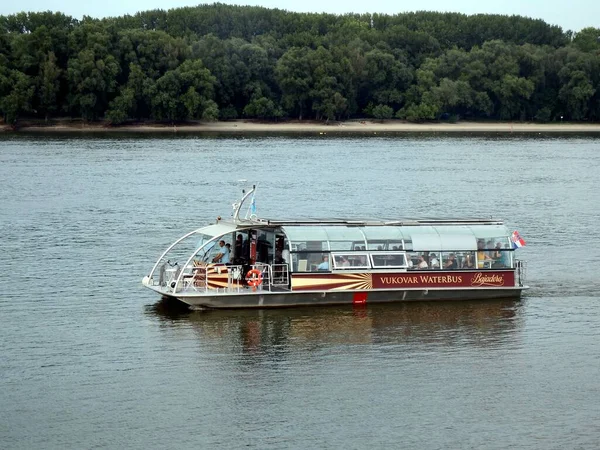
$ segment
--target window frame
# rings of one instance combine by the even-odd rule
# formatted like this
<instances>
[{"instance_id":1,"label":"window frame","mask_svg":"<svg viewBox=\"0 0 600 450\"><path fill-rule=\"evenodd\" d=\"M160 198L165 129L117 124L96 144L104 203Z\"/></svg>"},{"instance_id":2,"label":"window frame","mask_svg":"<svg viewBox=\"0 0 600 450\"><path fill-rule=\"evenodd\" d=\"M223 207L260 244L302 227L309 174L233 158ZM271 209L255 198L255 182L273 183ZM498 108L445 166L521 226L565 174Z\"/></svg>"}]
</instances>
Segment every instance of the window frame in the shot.
<instances>
[{"instance_id":1,"label":"window frame","mask_svg":"<svg viewBox=\"0 0 600 450\"><path fill-rule=\"evenodd\" d=\"M396 251L377 251L379 252L369 254L370 258L371 265L373 269L407 269L408 267L406 252ZM376 265L374 257L378 257L378 258L387 256L388 255L395 256L399 255L403 257L404 263L401 265Z\"/></svg>"},{"instance_id":2,"label":"window frame","mask_svg":"<svg viewBox=\"0 0 600 450\"><path fill-rule=\"evenodd\" d=\"M372 269L369 252L363 251L358 252L331 252L331 259L333 262L333 270L368 270ZM343 267L342 266L338 266L336 257L342 257L346 259L350 263L355 260L361 256L365 256L366 265L351 265Z\"/></svg>"}]
</instances>

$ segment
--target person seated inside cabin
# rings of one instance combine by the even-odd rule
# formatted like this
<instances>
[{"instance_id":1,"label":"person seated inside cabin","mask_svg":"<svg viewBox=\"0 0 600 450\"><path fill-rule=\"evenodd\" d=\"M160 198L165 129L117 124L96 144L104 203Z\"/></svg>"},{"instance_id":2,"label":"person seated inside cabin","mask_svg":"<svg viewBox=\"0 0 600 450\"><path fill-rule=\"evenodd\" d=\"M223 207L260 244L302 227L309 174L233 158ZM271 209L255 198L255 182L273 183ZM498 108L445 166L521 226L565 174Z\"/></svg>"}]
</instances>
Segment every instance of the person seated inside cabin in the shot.
<instances>
[{"instance_id":1,"label":"person seated inside cabin","mask_svg":"<svg viewBox=\"0 0 600 450\"><path fill-rule=\"evenodd\" d=\"M213 258L212 261L213 263L228 264L229 264L229 251L225 244L225 240L220 240L218 244L217 253Z\"/></svg>"},{"instance_id":2,"label":"person seated inside cabin","mask_svg":"<svg viewBox=\"0 0 600 450\"><path fill-rule=\"evenodd\" d=\"M423 255L419 255L418 260L417 269L426 269L428 268L428 264Z\"/></svg>"},{"instance_id":3,"label":"person seated inside cabin","mask_svg":"<svg viewBox=\"0 0 600 450\"><path fill-rule=\"evenodd\" d=\"M502 244L499 242L497 242L492 253L492 258L496 260L500 259L502 255L501 256Z\"/></svg>"},{"instance_id":4,"label":"person seated inside cabin","mask_svg":"<svg viewBox=\"0 0 600 450\"><path fill-rule=\"evenodd\" d=\"M458 263L453 252L448 255L448 258L445 263L444 266L445 269L457 269L458 267Z\"/></svg>"},{"instance_id":5,"label":"person seated inside cabin","mask_svg":"<svg viewBox=\"0 0 600 450\"><path fill-rule=\"evenodd\" d=\"M474 268L474 264L473 257L472 258L471 254L466 254L464 257L463 263L462 264L462 268L468 269L472 269Z\"/></svg>"},{"instance_id":6,"label":"person seated inside cabin","mask_svg":"<svg viewBox=\"0 0 600 450\"><path fill-rule=\"evenodd\" d=\"M317 270L321 271L325 271L329 270L329 257L326 255L323 256L323 261L317 266Z\"/></svg>"},{"instance_id":7,"label":"person seated inside cabin","mask_svg":"<svg viewBox=\"0 0 600 450\"><path fill-rule=\"evenodd\" d=\"M511 267L511 254L509 251L509 245L505 243L505 247L504 249L501 253L500 264L504 267L508 268Z\"/></svg>"},{"instance_id":8,"label":"person seated inside cabin","mask_svg":"<svg viewBox=\"0 0 600 450\"><path fill-rule=\"evenodd\" d=\"M437 258L435 253L432 253L430 256L430 267L433 269L438 269L440 268L440 264L438 259Z\"/></svg>"},{"instance_id":9,"label":"person seated inside cabin","mask_svg":"<svg viewBox=\"0 0 600 450\"><path fill-rule=\"evenodd\" d=\"M487 241L485 245L486 250L486 254L488 254L488 256L493 257L494 251L494 245L492 240L491 239Z\"/></svg>"},{"instance_id":10,"label":"person seated inside cabin","mask_svg":"<svg viewBox=\"0 0 600 450\"><path fill-rule=\"evenodd\" d=\"M343 256L336 256L336 266L340 268L346 268L350 266L350 262Z\"/></svg>"},{"instance_id":11,"label":"person seated inside cabin","mask_svg":"<svg viewBox=\"0 0 600 450\"><path fill-rule=\"evenodd\" d=\"M502 248L502 243L497 243L494 250L493 259L494 261L492 267L497 268L509 268L511 265L511 256L509 252L509 245L505 243L505 248Z\"/></svg>"},{"instance_id":12,"label":"person seated inside cabin","mask_svg":"<svg viewBox=\"0 0 600 450\"><path fill-rule=\"evenodd\" d=\"M481 269L485 267L485 262L486 260L491 261L492 259L490 255L484 250L484 246L485 244L483 240L479 240L477 244L478 249L477 254L477 268Z\"/></svg>"},{"instance_id":13,"label":"person seated inside cabin","mask_svg":"<svg viewBox=\"0 0 600 450\"><path fill-rule=\"evenodd\" d=\"M499 242L497 242L492 252L491 257L493 260L493 267L501 267L502 249L502 244Z\"/></svg>"}]
</instances>

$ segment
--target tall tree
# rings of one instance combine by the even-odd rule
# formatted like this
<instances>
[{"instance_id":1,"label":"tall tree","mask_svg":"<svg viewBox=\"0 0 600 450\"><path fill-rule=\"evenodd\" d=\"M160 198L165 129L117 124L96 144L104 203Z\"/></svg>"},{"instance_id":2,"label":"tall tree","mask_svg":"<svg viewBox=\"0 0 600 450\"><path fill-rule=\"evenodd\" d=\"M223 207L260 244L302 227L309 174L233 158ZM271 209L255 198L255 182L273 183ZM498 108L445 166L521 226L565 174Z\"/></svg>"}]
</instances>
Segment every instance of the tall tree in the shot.
<instances>
[{"instance_id":1,"label":"tall tree","mask_svg":"<svg viewBox=\"0 0 600 450\"><path fill-rule=\"evenodd\" d=\"M16 125L20 114L31 111L34 92L33 80L25 74L16 70L11 70L7 78L4 82L10 84L10 91L0 98L0 110L2 110L6 123Z\"/></svg>"},{"instance_id":2,"label":"tall tree","mask_svg":"<svg viewBox=\"0 0 600 450\"><path fill-rule=\"evenodd\" d=\"M59 79L61 72L57 65L57 59L53 52L49 51L41 68L39 80L38 92L40 109L45 115L46 123L48 120L49 114L57 110L57 97L59 92L60 84Z\"/></svg>"}]
</instances>

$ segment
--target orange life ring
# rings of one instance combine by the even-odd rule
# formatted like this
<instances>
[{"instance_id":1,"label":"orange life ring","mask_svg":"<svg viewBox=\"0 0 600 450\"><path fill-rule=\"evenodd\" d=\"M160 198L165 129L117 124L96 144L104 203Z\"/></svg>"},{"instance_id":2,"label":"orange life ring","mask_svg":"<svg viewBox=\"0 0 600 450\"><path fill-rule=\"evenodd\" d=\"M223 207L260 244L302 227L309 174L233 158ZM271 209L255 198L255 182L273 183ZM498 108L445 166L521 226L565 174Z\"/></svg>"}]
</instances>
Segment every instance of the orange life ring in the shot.
<instances>
[{"instance_id":1,"label":"orange life ring","mask_svg":"<svg viewBox=\"0 0 600 450\"><path fill-rule=\"evenodd\" d=\"M254 288L262 284L263 278L262 272L257 269L252 269L247 272L246 277L246 278L248 285Z\"/></svg>"}]
</instances>

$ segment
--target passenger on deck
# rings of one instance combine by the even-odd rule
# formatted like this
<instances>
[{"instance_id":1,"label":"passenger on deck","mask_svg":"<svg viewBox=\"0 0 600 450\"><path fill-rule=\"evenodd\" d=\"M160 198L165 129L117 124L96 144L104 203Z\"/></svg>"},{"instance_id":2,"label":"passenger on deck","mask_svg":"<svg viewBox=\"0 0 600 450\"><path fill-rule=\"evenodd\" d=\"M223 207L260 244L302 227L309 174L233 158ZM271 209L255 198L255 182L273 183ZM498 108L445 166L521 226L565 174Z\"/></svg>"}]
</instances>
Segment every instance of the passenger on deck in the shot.
<instances>
[{"instance_id":1,"label":"passenger on deck","mask_svg":"<svg viewBox=\"0 0 600 450\"><path fill-rule=\"evenodd\" d=\"M234 249L234 257L236 261L240 261L243 257L243 239L242 234L237 234Z\"/></svg>"},{"instance_id":2,"label":"passenger on deck","mask_svg":"<svg viewBox=\"0 0 600 450\"><path fill-rule=\"evenodd\" d=\"M283 252L282 250L282 259L284 264L289 264L290 260L290 252L287 248L284 248Z\"/></svg>"},{"instance_id":3,"label":"passenger on deck","mask_svg":"<svg viewBox=\"0 0 600 450\"><path fill-rule=\"evenodd\" d=\"M323 256L323 261L317 266L317 270L329 270L329 257L326 255Z\"/></svg>"},{"instance_id":4,"label":"passenger on deck","mask_svg":"<svg viewBox=\"0 0 600 450\"><path fill-rule=\"evenodd\" d=\"M438 259L437 258L435 253L432 253L430 256L430 267L433 269L438 269L440 268L440 264Z\"/></svg>"},{"instance_id":5,"label":"passenger on deck","mask_svg":"<svg viewBox=\"0 0 600 450\"><path fill-rule=\"evenodd\" d=\"M474 268L474 264L473 257L472 258L471 254L466 254L463 261L462 266L462 268L470 269Z\"/></svg>"},{"instance_id":6,"label":"passenger on deck","mask_svg":"<svg viewBox=\"0 0 600 450\"><path fill-rule=\"evenodd\" d=\"M284 262L281 250L276 250L275 254L274 263L275 264L283 264Z\"/></svg>"},{"instance_id":7,"label":"passenger on deck","mask_svg":"<svg viewBox=\"0 0 600 450\"><path fill-rule=\"evenodd\" d=\"M417 267L419 269L427 269L428 267L428 265L423 255L419 255Z\"/></svg>"},{"instance_id":8,"label":"passenger on deck","mask_svg":"<svg viewBox=\"0 0 600 450\"><path fill-rule=\"evenodd\" d=\"M229 257L229 251L225 244L225 240L220 240L218 246L219 244L219 248L217 250L217 254L213 257L212 262L215 263L228 264L230 260Z\"/></svg>"}]
</instances>

